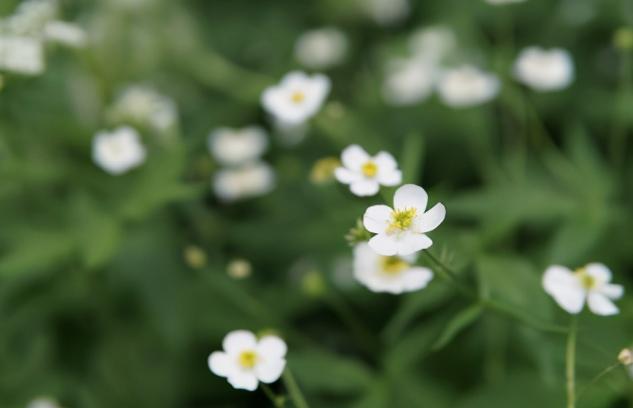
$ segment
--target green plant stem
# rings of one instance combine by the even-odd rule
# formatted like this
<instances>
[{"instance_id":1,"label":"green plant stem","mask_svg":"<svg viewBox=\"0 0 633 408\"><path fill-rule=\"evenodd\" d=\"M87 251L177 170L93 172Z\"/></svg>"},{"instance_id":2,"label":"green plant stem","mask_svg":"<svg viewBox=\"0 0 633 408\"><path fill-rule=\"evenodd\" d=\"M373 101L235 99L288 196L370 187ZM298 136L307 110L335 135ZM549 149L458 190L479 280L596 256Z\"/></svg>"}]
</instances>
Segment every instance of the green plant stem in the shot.
<instances>
[{"instance_id":1,"label":"green plant stem","mask_svg":"<svg viewBox=\"0 0 633 408\"><path fill-rule=\"evenodd\" d=\"M575 366L576 348L577 326L577 317L572 315L566 347L566 380L567 402L567 408L576 408L575 381Z\"/></svg>"},{"instance_id":2,"label":"green plant stem","mask_svg":"<svg viewBox=\"0 0 633 408\"><path fill-rule=\"evenodd\" d=\"M271 401L276 408L283 408L284 404L285 397L283 395L279 395L275 394L272 390L267 384L261 383L260 382L260 386L266 395Z\"/></svg>"},{"instance_id":3,"label":"green plant stem","mask_svg":"<svg viewBox=\"0 0 633 408\"><path fill-rule=\"evenodd\" d=\"M586 385L581 389L576 398L578 401L582 395L590 388L594 385L598 383L601 379L617 368L621 366L621 362L617 362L604 369L597 375Z\"/></svg>"},{"instance_id":4,"label":"green plant stem","mask_svg":"<svg viewBox=\"0 0 633 408\"><path fill-rule=\"evenodd\" d=\"M287 366L283 373L282 378L289 395L294 404L296 408L310 408L294 377L289 368Z\"/></svg>"}]
</instances>

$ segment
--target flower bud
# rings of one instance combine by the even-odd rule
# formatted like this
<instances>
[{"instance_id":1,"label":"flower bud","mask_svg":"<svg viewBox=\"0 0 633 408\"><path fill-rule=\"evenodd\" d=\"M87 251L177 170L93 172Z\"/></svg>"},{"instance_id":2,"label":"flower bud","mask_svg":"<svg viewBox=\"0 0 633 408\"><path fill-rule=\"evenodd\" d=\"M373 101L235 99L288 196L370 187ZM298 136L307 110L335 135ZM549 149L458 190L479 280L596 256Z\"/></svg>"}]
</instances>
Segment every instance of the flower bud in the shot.
<instances>
[{"instance_id":1,"label":"flower bud","mask_svg":"<svg viewBox=\"0 0 633 408\"><path fill-rule=\"evenodd\" d=\"M618 360L621 364L625 366L629 366L633 365L633 351L629 348L625 348L620 352L618 356Z\"/></svg>"}]
</instances>

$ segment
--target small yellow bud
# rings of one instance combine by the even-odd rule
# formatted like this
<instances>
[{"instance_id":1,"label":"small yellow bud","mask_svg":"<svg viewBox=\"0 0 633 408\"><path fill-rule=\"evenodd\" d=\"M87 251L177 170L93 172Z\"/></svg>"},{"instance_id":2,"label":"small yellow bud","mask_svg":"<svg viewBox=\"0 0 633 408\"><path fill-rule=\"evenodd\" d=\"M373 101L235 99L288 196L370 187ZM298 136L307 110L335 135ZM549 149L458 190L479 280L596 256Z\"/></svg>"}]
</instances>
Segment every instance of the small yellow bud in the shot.
<instances>
[{"instance_id":1,"label":"small yellow bud","mask_svg":"<svg viewBox=\"0 0 633 408\"><path fill-rule=\"evenodd\" d=\"M200 247L193 245L188 245L184 250L183 256L186 264L190 267L194 269L200 269L206 266L207 262L207 258L206 254Z\"/></svg>"},{"instance_id":2,"label":"small yellow bud","mask_svg":"<svg viewBox=\"0 0 633 408\"><path fill-rule=\"evenodd\" d=\"M619 353L618 357L618 361L623 365L628 366L633 365L633 351L629 348L625 348Z\"/></svg>"},{"instance_id":3,"label":"small yellow bud","mask_svg":"<svg viewBox=\"0 0 633 408\"><path fill-rule=\"evenodd\" d=\"M326 157L316 161L312 168L310 175L310 181L315 184L323 184L333 180L334 178L334 173L335 169L341 166L340 161L335 157Z\"/></svg>"},{"instance_id":4,"label":"small yellow bud","mask_svg":"<svg viewBox=\"0 0 633 408\"><path fill-rule=\"evenodd\" d=\"M632 50L633 48L633 27L621 27L615 32L613 42L614 40L614 45L617 49L625 51Z\"/></svg>"},{"instance_id":5,"label":"small yellow bud","mask_svg":"<svg viewBox=\"0 0 633 408\"><path fill-rule=\"evenodd\" d=\"M227 266L227 273L231 278L238 279L244 279L248 277L252 274L252 267L249 261L244 259L238 258L229 262Z\"/></svg>"}]
</instances>

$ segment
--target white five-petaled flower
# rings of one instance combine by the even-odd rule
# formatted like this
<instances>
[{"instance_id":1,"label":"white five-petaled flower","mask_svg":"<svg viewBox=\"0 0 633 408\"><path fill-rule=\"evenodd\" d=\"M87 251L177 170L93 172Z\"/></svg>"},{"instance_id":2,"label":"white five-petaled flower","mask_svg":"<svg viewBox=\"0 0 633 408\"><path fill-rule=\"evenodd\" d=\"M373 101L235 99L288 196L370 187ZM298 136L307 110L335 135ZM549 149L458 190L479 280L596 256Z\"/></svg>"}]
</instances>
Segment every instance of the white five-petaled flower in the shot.
<instances>
[{"instance_id":1,"label":"white five-petaled flower","mask_svg":"<svg viewBox=\"0 0 633 408\"><path fill-rule=\"evenodd\" d=\"M386 292L394 294L399 294L405 292L415 291L426 287L433 277L433 273L430 269L413 264L417 257L415 254L404 257L394 256L383 256L378 254L366 243L360 243L354 249L354 275L357 280L373 292Z\"/></svg>"},{"instance_id":2,"label":"white five-petaled flower","mask_svg":"<svg viewBox=\"0 0 633 408\"><path fill-rule=\"evenodd\" d=\"M374 195L379 192L380 185L389 186L395 186L401 183L402 175L400 170L398 170L396 161L391 154L383 151L372 157L361 147L357 145L352 145L343 150L341 157L343 166L335 169L335 176L339 182L350 185L350 189L352 193L358 196L369 196Z\"/></svg>"},{"instance_id":3,"label":"white five-petaled flower","mask_svg":"<svg viewBox=\"0 0 633 408\"><path fill-rule=\"evenodd\" d=\"M546 270L543 279L543 286L546 292L566 311L572 314L580 313L586 301L590 310L595 314L605 316L617 314L619 311L612 301L623 297L624 289L621 285L611 283L611 272L605 265L598 263L592 263L573 271L563 266L553 265Z\"/></svg>"},{"instance_id":4,"label":"white five-petaled flower","mask_svg":"<svg viewBox=\"0 0 633 408\"><path fill-rule=\"evenodd\" d=\"M299 124L305 122L317 113L328 95L330 88L330 82L329 78L321 74L317 74L310 76L302 72L294 71L285 75L279 84L267 88L263 93L261 98L264 109L278 120L285 123L292 124Z\"/></svg>"},{"instance_id":5,"label":"white five-petaled flower","mask_svg":"<svg viewBox=\"0 0 633 408\"><path fill-rule=\"evenodd\" d=\"M366 229L376 235L369 240L369 246L380 255L387 256L399 255L405 256L430 247L433 241L424 233L432 231L443 222L446 212L444 205L439 203L426 212L428 197L426 191L417 185L407 184L402 186L395 192L393 209L386 205L375 205L368 208L364 215L363 222Z\"/></svg>"},{"instance_id":6,"label":"white five-petaled flower","mask_svg":"<svg viewBox=\"0 0 633 408\"><path fill-rule=\"evenodd\" d=\"M223 165L234 166L250 162L259 158L265 151L268 145L268 141L264 130L257 126L251 126L240 129L234 129L222 127L214 130L209 136L208 143L209 149L214 158Z\"/></svg>"},{"instance_id":7,"label":"white five-petaled flower","mask_svg":"<svg viewBox=\"0 0 633 408\"><path fill-rule=\"evenodd\" d=\"M127 127L120 127L111 132L103 131L97 133L93 140L92 149L93 160L99 166L107 172L113 175L123 174L129 170L142 164L145 160L146 153L145 148L141 143L139 135L133 128Z\"/></svg>"},{"instance_id":8,"label":"white five-petaled flower","mask_svg":"<svg viewBox=\"0 0 633 408\"><path fill-rule=\"evenodd\" d=\"M220 199L227 202L264 195L272 190L275 184L275 173L271 166L263 162L256 161L234 168L230 168L221 170L216 173L213 180L213 187L216 194Z\"/></svg>"},{"instance_id":9,"label":"white five-petaled flower","mask_svg":"<svg viewBox=\"0 0 633 408\"><path fill-rule=\"evenodd\" d=\"M518 80L536 91L553 91L560 90L568 86L573 81L574 75L574 67L572 59L570 55L566 50L558 48L553 48L548 50L537 47L529 47L521 51L514 65L514 75Z\"/></svg>"},{"instance_id":10,"label":"white five-petaled flower","mask_svg":"<svg viewBox=\"0 0 633 408\"><path fill-rule=\"evenodd\" d=\"M438 92L441 100L447 105L458 108L461 107L468 107L484 103L494 98L499 91L500 85L498 78L494 75L483 71L473 66L466 65L458 68L447 70L442 76L438 84Z\"/></svg>"},{"instance_id":11,"label":"white five-petaled flower","mask_svg":"<svg viewBox=\"0 0 633 408\"><path fill-rule=\"evenodd\" d=\"M267 335L258 340L252 332L244 330L237 330L227 334L223 341L223 351L218 351L211 353L208 359L208 365L211 371L218 376L225 377L234 388L252 391L256 389L260 381L264 383L272 383L279 379L285 367L287 347L285 342L277 336Z\"/></svg>"}]
</instances>

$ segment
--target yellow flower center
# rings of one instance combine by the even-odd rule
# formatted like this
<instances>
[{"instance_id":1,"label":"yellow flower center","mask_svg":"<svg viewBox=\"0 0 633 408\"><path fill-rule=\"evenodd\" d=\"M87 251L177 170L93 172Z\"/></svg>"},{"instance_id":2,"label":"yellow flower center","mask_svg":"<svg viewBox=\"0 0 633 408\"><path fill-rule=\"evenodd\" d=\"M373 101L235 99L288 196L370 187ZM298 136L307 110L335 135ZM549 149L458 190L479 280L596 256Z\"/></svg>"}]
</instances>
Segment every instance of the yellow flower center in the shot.
<instances>
[{"instance_id":1,"label":"yellow flower center","mask_svg":"<svg viewBox=\"0 0 633 408\"><path fill-rule=\"evenodd\" d=\"M378 166L372 161L368 161L362 165L361 170L363 174L367 177L373 177L377 174L378 170Z\"/></svg>"},{"instance_id":2,"label":"yellow flower center","mask_svg":"<svg viewBox=\"0 0 633 408\"><path fill-rule=\"evenodd\" d=\"M258 356L257 355L254 351L249 350L241 353L239 357L239 364L244 368L249 368L247 369L253 368L256 364L258 360Z\"/></svg>"},{"instance_id":3,"label":"yellow flower center","mask_svg":"<svg viewBox=\"0 0 633 408\"><path fill-rule=\"evenodd\" d=\"M391 215L391 222L388 229L390 232L402 231L406 230L411 227L415 218L417 211L415 208L410 208L408 209L398 210L394 210Z\"/></svg>"},{"instance_id":4,"label":"yellow flower center","mask_svg":"<svg viewBox=\"0 0 633 408\"><path fill-rule=\"evenodd\" d=\"M597 286L597 282L596 279L587 272L586 268L583 267L576 270L575 273L576 277L578 278L580 282L582 287L587 290L589 290L593 289Z\"/></svg>"},{"instance_id":5,"label":"yellow flower center","mask_svg":"<svg viewBox=\"0 0 633 408\"><path fill-rule=\"evenodd\" d=\"M385 256L380 258L380 269L384 274L392 276L397 275L409 267L409 264L400 258L395 256Z\"/></svg>"},{"instance_id":6,"label":"yellow flower center","mask_svg":"<svg viewBox=\"0 0 633 408\"><path fill-rule=\"evenodd\" d=\"M298 91L294 91L291 96L291 99L293 103L298 104L302 103L305 99L305 93L301 91L297 90Z\"/></svg>"}]
</instances>

